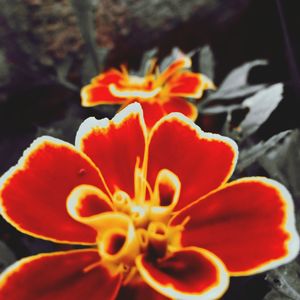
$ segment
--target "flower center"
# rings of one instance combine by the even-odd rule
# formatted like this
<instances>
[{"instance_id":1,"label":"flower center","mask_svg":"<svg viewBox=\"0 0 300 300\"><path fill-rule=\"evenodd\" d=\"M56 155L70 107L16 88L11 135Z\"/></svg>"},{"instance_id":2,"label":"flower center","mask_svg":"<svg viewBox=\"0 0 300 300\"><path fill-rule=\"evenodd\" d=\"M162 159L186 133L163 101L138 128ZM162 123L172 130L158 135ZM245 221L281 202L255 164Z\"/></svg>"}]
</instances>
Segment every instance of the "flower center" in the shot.
<instances>
[{"instance_id":1,"label":"flower center","mask_svg":"<svg viewBox=\"0 0 300 300\"><path fill-rule=\"evenodd\" d=\"M116 190L112 197L112 202L106 194L95 187L87 185L83 185L74 189L68 197L67 208L70 215L78 221L94 228L97 232L97 247L101 258L101 262L113 272L123 272L123 284L139 279L135 265L136 258L140 255L147 255L154 259L162 258L181 247L180 246L179 239L183 226L170 227L169 222L180 195L180 182L177 176L169 170L165 169L161 170L158 174L153 188L151 188L144 175L144 171L140 168L136 167L135 174L135 189L134 196L130 198L129 194L121 190ZM92 200L91 204L94 210L99 209L99 213L93 215L89 213L88 202ZM94 202L97 197L98 204Z\"/></svg>"}]
</instances>

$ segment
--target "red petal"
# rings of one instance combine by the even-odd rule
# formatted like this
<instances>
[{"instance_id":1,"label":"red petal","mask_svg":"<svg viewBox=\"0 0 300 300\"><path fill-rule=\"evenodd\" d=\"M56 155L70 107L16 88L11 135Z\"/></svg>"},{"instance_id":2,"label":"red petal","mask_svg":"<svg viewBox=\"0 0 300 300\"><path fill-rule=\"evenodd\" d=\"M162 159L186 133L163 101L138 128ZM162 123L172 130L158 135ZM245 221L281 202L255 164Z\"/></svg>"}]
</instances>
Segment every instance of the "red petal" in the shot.
<instances>
[{"instance_id":1,"label":"red petal","mask_svg":"<svg viewBox=\"0 0 300 300\"><path fill-rule=\"evenodd\" d=\"M160 120L153 128L150 134L148 173L148 179L151 186L153 186L158 173L162 169L168 169L177 175L181 182L181 193L177 209L181 209L192 202L221 185L230 177L235 165L237 152L237 148L235 144L231 139L214 134L204 132L190 120L181 114L173 113Z\"/></svg>"},{"instance_id":2,"label":"red petal","mask_svg":"<svg viewBox=\"0 0 300 300\"><path fill-rule=\"evenodd\" d=\"M167 115L168 114L174 112L179 112L183 114L187 117L194 121L197 117L198 115L198 111L196 106L188 101L182 98L176 97L171 97L169 101L163 103L163 108Z\"/></svg>"},{"instance_id":3,"label":"red petal","mask_svg":"<svg viewBox=\"0 0 300 300\"><path fill-rule=\"evenodd\" d=\"M205 76L201 74L188 71L184 71L183 73L177 74L170 79L167 83L168 88L170 95L177 96L185 97L200 98L202 95L204 90L211 88L215 88L212 82Z\"/></svg>"},{"instance_id":4,"label":"red petal","mask_svg":"<svg viewBox=\"0 0 300 300\"><path fill-rule=\"evenodd\" d=\"M112 95L107 85L102 85L96 84L91 84L86 86L81 90L82 106L88 107L95 106L101 104L119 104L125 102L124 98L116 97Z\"/></svg>"},{"instance_id":5,"label":"red petal","mask_svg":"<svg viewBox=\"0 0 300 300\"><path fill-rule=\"evenodd\" d=\"M111 69L97 76L92 79L92 83L102 84L102 85L117 84L121 81L122 81L124 76L119 70L115 69Z\"/></svg>"},{"instance_id":6,"label":"red petal","mask_svg":"<svg viewBox=\"0 0 300 300\"><path fill-rule=\"evenodd\" d=\"M167 114L164 110L162 106L162 105L157 102L153 101L149 102L144 101L140 103L143 109L144 116L145 122L148 128L149 128L153 127L156 122L160 119Z\"/></svg>"},{"instance_id":7,"label":"red petal","mask_svg":"<svg viewBox=\"0 0 300 300\"><path fill-rule=\"evenodd\" d=\"M80 300L84 299L95 300L103 299L107 300L115 298L120 285L120 276L112 276L107 269L98 265L89 270L86 268L100 261L98 253L94 250L75 250L77 251L60 252L49 254L41 254L23 259L14 264L3 273L0 278L0 300L52 300L56 299L73 300Z\"/></svg>"},{"instance_id":8,"label":"red petal","mask_svg":"<svg viewBox=\"0 0 300 300\"><path fill-rule=\"evenodd\" d=\"M113 209L111 201L106 194L99 189L93 186L89 185L80 185L75 187L68 196L66 203L67 209L70 215L75 219L79 218L78 222L82 218L86 218L97 215L107 212L114 210Z\"/></svg>"},{"instance_id":9,"label":"red petal","mask_svg":"<svg viewBox=\"0 0 300 300\"><path fill-rule=\"evenodd\" d=\"M118 296L116 300L165 300L170 299L157 292L149 286L143 282L139 283L134 284L130 284L121 287Z\"/></svg>"},{"instance_id":10,"label":"red petal","mask_svg":"<svg viewBox=\"0 0 300 300\"><path fill-rule=\"evenodd\" d=\"M173 225L182 223L188 217L189 219L182 234L181 241L182 245L193 245L204 248L212 252L222 260L233 275L249 275L276 267L291 260L297 255L299 248L299 239L295 227L293 207L291 198L287 190L277 182L263 178L246 178L233 182L214 192L185 209L172 221Z\"/></svg>"},{"instance_id":11,"label":"red petal","mask_svg":"<svg viewBox=\"0 0 300 300\"><path fill-rule=\"evenodd\" d=\"M115 69L112 69L108 71L97 76L93 78L91 84L87 85L81 89L82 106L88 107L97 105L102 104L118 104L124 102L124 98L116 97L112 95L109 89L109 84L119 84L123 79L123 74L119 71Z\"/></svg>"},{"instance_id":12,"label":"red petal","mask_svg":"<svg viewBox=\"0 0 300 300\"><path fill-rule=\"evenodd\" d=\"M94 118L89 118L82 123L77 134L76 141L77 146L91 158L101 171L112 194L119 189L126 191L132 198L134 195L134 171L138 156L142 162L144 156L146 128L145 127L140 106L136 103L128 106L120 112L110 121L107 119L97 120Z\"/></svg>"},{"instance_id":13,"label":"red petal","mask_svg":"<svg viewBox=\"0 0 300 300\"><path fill-rule=\"evenodd\" d=\"M25 151L24 155L17 165L11 169L2 177L0 193L0 203L3 216L14 226L21 231L31 235L59 242L82 243L94 243L96 232L92 229L73 220L66 211L66 201L67 197L74 187L83 184L89 184L104 189L99 172L90 160L84 154L79 152L71 145L60 140L48 137L41 137L34 142L29 149Z\"/></svg>"},{"instance_id":14,"label":"red petal","mask_svg":"<svg viewBox=\"0 0 300 300\"><path fill-rule=\"evenodd\" d=\"M154 289L164 295L173 299L194 299L200 300L215 299L221 296L227 288L229 282L228 275L224 266L220 260L208 251L193 247L183 249L171 254L166 258L155 260L143 255L139 256L136 261L137 267L143 279Z\"/></svg>"}]
</instances>

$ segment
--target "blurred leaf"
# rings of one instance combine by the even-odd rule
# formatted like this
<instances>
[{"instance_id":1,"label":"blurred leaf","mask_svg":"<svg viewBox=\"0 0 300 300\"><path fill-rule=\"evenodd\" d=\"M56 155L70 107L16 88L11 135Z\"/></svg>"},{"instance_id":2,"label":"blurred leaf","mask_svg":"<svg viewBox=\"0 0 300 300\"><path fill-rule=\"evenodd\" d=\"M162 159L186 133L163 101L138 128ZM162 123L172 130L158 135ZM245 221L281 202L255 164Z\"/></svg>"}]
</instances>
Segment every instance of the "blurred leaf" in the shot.
<instances>
[{"instance_id":1,"label":"blurred leaf","mask_svg":"<svg viewBox=\"0 0 300 300\"><path fill-rule=\"evenodd\" d=\"M214 77L214 73L215 65L214 56L212 51L209 45L204 45L206 46L201 47L199 51L199 62L200 72L204 74L213 81Z\"/></svg>"},{"instance_id":2,"label":"blurred leaf","mask_svg":"<svg viewBox=\"0 0 300 300\"><path fill-rule=\"evenodd\" d=\"M0 272L4 271L3 270L17 260L16 259L16 258L12 251L6 246L6 244L1 241L0 242Z\"/></svg>"},{"instance_id":3,"label":"blurred leaf","mask_svg":"<svg viewBox=\"0 0 300 300\"><path fill-rule=\"evenodd\" d=\"M295 261L288 264L280 267L271 271L267 273L266 279L272 284L273 288L288 299L296 300L300 300L300 265ZM286 298L277 298L280 299L286 299ZM267 299L269 298L264 298Z\"/></svg>"},{"instance_id":4,"label":"blurred leaf","mask_svg":"<svg viewBox=\"0 0 300 300\"><path fill-rule=\"evenodd\" d=\"M172 62L180 57L185 54L178 48L176 47L172 49L171 54L167 56L161 61L160 66L160 71L162 71L166 69L170 64Z\"/></svg>"},{"instance_id":5,"label":"blurred leaf","mask_svg":"<svg viewBox=\"0 0 300 300\"><path fill-rule=\"evenodd\" d=\"M83 64L83 83L88 83L90 79L96 75L102 70L107 53L107 49L104 48L98 49L95 38L96 34L94 23L94 7L97 3L91 0L82 1L80 0L71 0L72 5L75 13L76 13L79 26L82 36L86 44L86 49L87 51L84 63Z\"/></svg>"},{"instance_id":6,"label":"blurred leaf","mask_svg":"<svg viewBox=\"0 0 300 300\"><path fill-rule=\"evenodd\" d=\"M277 290L273 290L271 291L265 296L263 300L291 300L291 298L283 295L276 291Z\"/></svg>"},{"instance_id":7,"label":"blurred leaf","mask_svg":"<svg viewBox=\"0 0 300 300\"><path fill-rule=\"evenodd\" d=\"M220 86L218 87L216 92L210 92L208 96L204 101L200 102L200 108L203 113L212 114L227 113L232 111L236 109L242 108L242 104L243 98L251 95L261 90L266 87L266 84L262 84L250 85L248 81L249 72L253 67L266 65L268 61L262 60L256 60L251 62L246 63L230 72ZM229 101L235 100L235 103L229 102Z\"/></svg>"},{"instance_id":8,"label":"blurred leaf","mask_svg":"<svg viewBox=\"0 0 300 300\"><path fill-rule=\"evenodd\" d=\"M241 108L241 104L230 104L228 105L224 103L226 105L220 104L222 105L216 105L204 107L201 107L200 105L200 109L201 113L210 114L231 113L230 112L234 111L233 110L239 109ZM201 102L200 103L201 105Z\"/></svg>"},{"instance_id":9,"label":"blurred leaf","mask_svg":"<svg viewBox=\"0 0 300 300\"><path fill-rule=\"evenodd\" d=\"M229 74L218 88L216 92L210 95L209 100L218 99L226 99L242 97L252 94L262 89L266 84L249 85L248 81L248 77L250 70L254 67L258 66L267 65L267 60L256 60L251 62L246 63L230 72Z\"/></svg>"},{"instance_id":10,"label":"blurred leaf","mask_svg":"<svg viewBox=\"0 0 300 300\"><path fill-rule=\"evenodd\" d=\"M62 63L57 63L56 66L57 79L59 83L68 88L72 90L77 91L78 89L75 85L68 81L67 78L69 71L73 62L72 58L70 57L68 57L61 62Z\"/></svg>"},{"instance_id":11,"label":"blurred leaf","mask_svg":"<svg viewBox=\"0 0 300 300\"><path fill-rule=\"evenodd\" d=\"M282 99L283 87L283 83L279 83L271 86L257 93L253 96L248 98L244 101L242 106L245 108L249 108L249 112L241 123L240 125L244 138L254 133L268 118L273 111L278 105Z\"/></svg>"},{"instance_id":12,"label":"blurred leaf","mask_svg":"<svg viewBox=\"0 0 300 300\"><path fill-rule=\"evenodd\" d=\"M154 48L149 50L145 52L144 52L142 57L139 70L136 75L139 76L143 77L148 69L152 59L155 59L158 52L158 48Z\"/></svg>"},{"instance_id":13,"label":"blurred leaf","mask_svg":"<svg viewBox=\"0 0 300 300\"><path fill-rule=\"evenodd\" d=\"M239 159L237 167L237 171L241 172L246 168L248 167L269 151L281 145L278 145L285 139L290 137L290 136L293 131L292 130L288 130L279 133L273 136L269 139L266 141L261 142L247 149L241 151L239 155Z\"/></svg>"},{"instance_id":14,"label":"blurred leaf","mask_svg":"<svg viewBox=\"0 0 300 300\"><path fill-rule=\"evenodd\" d=\"M300 198L300 157L300 133L299 129L295 129L287 138L283 139L281 144L273 148L258 159L261 166L274 178L280 181L288 187L291 191L294 197Z\"/></svg>"}]
</instances>

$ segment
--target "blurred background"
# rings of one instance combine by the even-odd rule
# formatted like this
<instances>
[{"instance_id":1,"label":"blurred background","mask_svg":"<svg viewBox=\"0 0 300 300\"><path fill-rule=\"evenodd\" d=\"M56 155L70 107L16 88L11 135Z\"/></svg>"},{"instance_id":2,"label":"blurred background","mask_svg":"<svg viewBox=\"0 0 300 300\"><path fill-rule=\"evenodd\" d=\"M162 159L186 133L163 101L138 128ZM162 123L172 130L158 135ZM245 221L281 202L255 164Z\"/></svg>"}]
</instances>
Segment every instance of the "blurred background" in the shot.
<instances>
[{"instance_id":1,"label":"blurred background","mask_svg":"<svg viewBox=\"0 0 300 300\"><path fill-rule=\"evenodd\" d=\"M176 47L193 56L193 71L199 71L211 77L219 88L216 93L208 93L199 104L200 115L196 122L205 130L220 133L233 137L241 146L241 155L236 176L249 175L266 175L285 183L292 192L298 208L300 196L300 151L299 118L300 84L299 66L300 60L300 19L297 15L295 1L271 0L104 0L9 0L0 0L0 175L16 163L25 148L38 136L45 134L61 138L73 143L77 127L87 116L112 117L118 108L106 106L86 108L80 106L80 90L93 76L110 67L125 64L132 72L137 71L148 57L155 56L161 60ZM267 300L300 299L299 276L299 265L295 263L288 267L271 272L241 279L233 279L229 290L222 299ZM32 254L68 248L64 245L57 245L25 236L1 219L0 236L0 267L4 268L16 259ZM268 112L261 118L251 119L257 128L248 133L244 120L256 110ZM266 107L245 105L245 100L256 95L258 104L262 94L274 103L270 105L266 102Z\"/></svg>"}]
</instances>

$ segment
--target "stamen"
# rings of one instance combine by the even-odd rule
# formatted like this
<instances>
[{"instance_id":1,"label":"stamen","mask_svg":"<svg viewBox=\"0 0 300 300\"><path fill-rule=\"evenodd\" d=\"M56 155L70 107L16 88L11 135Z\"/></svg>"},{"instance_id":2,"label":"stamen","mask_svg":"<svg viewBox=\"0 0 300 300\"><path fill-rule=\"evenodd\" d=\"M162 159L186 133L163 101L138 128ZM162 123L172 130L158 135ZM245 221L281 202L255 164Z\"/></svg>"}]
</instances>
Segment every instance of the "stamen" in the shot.
<instances>
[{"instance_id":1,"label":"stamen","mask_svg":"<svg viewBox=\"0 0 300 300\"><path fill-rule=\"evenodd\" d=\"M122 284L124 286L128 284L133 279L137 273L137 268L135 267L131 267L129 272L124 276Z\"/></svg>"},{"instance_id":2,"label":"stamen","mask_svg":"<svg viewBox=\"0 0 300 300\"><path fill-rule=\"evenodd\" d=\"M142 227L146 226L148 222L149 208L147 205L140 206L138 205L136 206L132 206L130 215L136 227Z\"/></svg>"},{"instance_id":3,"label":"stamen","mask_svg":"<svg viewBox=\"0 0 300 300\"><path fill-rule=\"evenodd\" d=\"M137 231L137 235L139 242L140 247L142 252L143 252L147 249L149 242L149 240L148 235L146 230L142 228L139 228Z\"/></svg>"},{"instance_id":4,"label":"stamen","mask_svg":"<svg viewBox=\"0 0 300 300\"><path fill-rule=\"evenodd\" d=\"M89 272L95 268L102 265L101 261L97 262L96 262L90 265L89 265L83 269L84 274L85 273Z\"/></svg>"},{"instance_id":5,"label":"stamen","mask_svg":"<svg viewBox=\"0 0 300 300\"><path fill-rule=\"evenodd\" d=\"M128 74L129 76L128 71L125 65L123 63L120 67L122 74L123 72L124 78L125 76L127 81L128 80L128 76L129 78Z\"/></svg>"},{"instance_id":6,"label":"stamen","mask_svg":"<svg viewBox=\"0 0 300 300\"><path fill-rule=\"evenodd\" d=\"M151 58L153 59L149 60L149 63L147 67L146 68L145 72L145 76L149 75L153 73L155 66L156 68L157 58Z\"/></svg>"},{"instance_id":7,"label":"stamen","mask_svg":"<svg viewBox=\"0 0 300 300\"><path fill-rule=\"evenodd\" d=\"M121 211L127 213L130 211L130 204L131 200L129 196L126 192L122 191L116 191L114 195L113 194L113 199L114 207L119 211Z\"/></svg>"},{"instance_id":8,"label":"stamen","mask_svg":"<svg viewBox=\"0 0 300 300\"><path fill-rule=\"evenodd\" d=\"M149 224L148 228L149 244L148 251L153 255L156 257L161 257L165 256L167 249L168 234L167 233L168 229L167 229L166 225L160 222L153 222Z\"/></svg>"}]
</instances>

